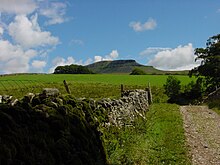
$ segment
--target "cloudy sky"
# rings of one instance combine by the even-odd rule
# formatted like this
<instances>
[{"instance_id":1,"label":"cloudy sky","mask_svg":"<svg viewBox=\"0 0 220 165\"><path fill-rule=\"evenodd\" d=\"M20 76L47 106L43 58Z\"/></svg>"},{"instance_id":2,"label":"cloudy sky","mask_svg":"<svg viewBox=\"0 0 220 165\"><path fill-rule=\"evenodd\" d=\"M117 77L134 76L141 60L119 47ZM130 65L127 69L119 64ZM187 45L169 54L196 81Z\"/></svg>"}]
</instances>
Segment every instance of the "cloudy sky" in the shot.
<instances>
[{"instance_id":1,"label":"cloudy sky","mask_svg":"<svg viewBox=\"0 0 220 165\"><path fill-rule=\"evenodd\" d=\"M210 37L219 33L220 27L220 1L218 0L153 0L59 0L0 0L0 74L8 73L35 72L53 72L54 68L59 65L79 64L84 65L103 60L130 59L134 59L141 64L150 65L160 69L171 70L178 70L191 69L200 63L194 63L194 49L198 47L205 47L206 40Z\"/></svg>"}]
</instances>

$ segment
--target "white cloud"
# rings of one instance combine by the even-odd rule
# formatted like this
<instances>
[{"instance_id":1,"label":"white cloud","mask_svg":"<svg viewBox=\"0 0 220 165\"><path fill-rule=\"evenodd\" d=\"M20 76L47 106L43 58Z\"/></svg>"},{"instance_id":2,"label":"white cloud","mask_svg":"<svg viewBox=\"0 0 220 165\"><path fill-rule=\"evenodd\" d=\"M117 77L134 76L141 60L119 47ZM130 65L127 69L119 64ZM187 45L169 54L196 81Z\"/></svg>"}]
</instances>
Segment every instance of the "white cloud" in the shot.
<instances>
[{"instance_id":1,"label":"white cloud","mask_svg":"<svg viewBox=\"0 0 220 165\"><path fill-rule=\"evenodd\" d=\"M34 57L38 54L37 53L36 51L31 49L24 51L21 46L17 45L12 45L9 41L5 40L0 40L0 73L13 73L28 72L29 70L29 61Z\"/></svg>"},{"instance_id":2,"label":"white cloud","mask_svg":"<svg viewBox=\"0 0 220 165\"><path fill-rule=\"evenodd\" d=\"M45 46L49 45L54 46L58 44L59 43L59 39L56 37L52 36L50 32L46 31L41 31L41 29L37 22L37 15L36 13L30 20L24 15L20 15L16 16L14 22L10 23L9 26L9 33L16 42L25 48L32 48L41 46Z\"/></svg>"},{"instance_id":3,"label":"white cloud","mask_svg":"<svg viewBox=\"0 0 220 165\"><path fill-rule=\"evenodd\" d=\"M155 20L151 18L149 18L148 21L142 24L142 23L138 21L138 22L133 21L132 23L131 21L129 25L132 29L133 27L133 30L137 32L141 32L149 30L152 30L156 28L157 27L157 23L156 20Z\"/></svg>"},{"instance_id":4,"label":"white cloud","mask_svg":"<svg viewBox=\"0 0 220 165\"><path fill-rule=\"evenodd\" d=\"M75 63L75 59L72 57L67 57L67 59L60 57L56 57L52 62L53 66L49 69L49 73L53 73L56 67L59 66L71 65L71 64Z\"/></svg>"},{"instance_id":5,"label":"white cloud","mask_svg":"<svg viewBox=\"0 0 220 165\"><path fill-rule=\"evenodd\" d=\"M181 45L176 48L172 49L163 50L157 53L153 59L148 62L148 65L151 65L159 69L168 70L186 70L191 69L199 65L200 63L200 61L195 62L194 48L193 47L191 43L187 44L189 45L181 46Z\"/></svg>"},{"instance_id":6,"label":"white cloud","mask_svg":"<svg viewBox=\"0 0 220 165\"><path fill-rule=\"evenodd\" d=\"M34 68L41 69L46 66L46 61L36 60L35 59L32 63L32 65Z\"/></svg>"},{"instance_id":7,"label":"white cloud","mask_svg":"<svg viewBox=\"0 0 220 165\"><path fill-rule=\"evenodd\" d=\"M105 61L110 61L115 59L118 58L119 54L117 50L112 50L112 52L110 54L103 57L101 56L94 56L94 62Z\"/></svg>"},{"instance_id":8,"label":"white cloud","mask_svg":"<svg viewBox=\"0 0 220 165\"><path fill-rule=\"evenodd\" d=\"M0 0L0 12L3 12L13 14L29 14L33 12L37 7L37 6L33 0Z\"/></svg>"},{"instance_id":9,"label":"white cloud","mask_svg":"<svg viewBox=\"0 0 220 165\"><path fill-rule=\"evenodd\" d=\"M88 58L84 63L83 65L87 65L92 63L94 61L90 58Z\"/></svg>"},{"instance_id":10,"label":"white cloud","mask_svg":"<svg viewBox=\"0 0 220 165\"><path fill-rule=\"evenodd\" d=\"M63 23L64 22L68 20L69 19L65 18L66 11L67 5L64 3L58 2L54 2L49 5L49 6L41 8L40 10L40 14L50 19L46 22L46 25L50 25Z\"/></svg>"},{"instance_id":11,"label":"white cloud","mask_svg":"<svg viewBox=\"0 0 220 165\"><path fill-rule=\"evenodd\" d=\"M110 58L113 59L117 58L119 55L118 51L117 50L113 50L109 55Z\"/></svg>"},{"instance_id":12,"label":"white cloud","mask_svg":"<svg viewBox=\"0 0 220 165\"><path fill-rule=\"evenodd\" d=\"M59 38L52 35L50 31L42 29L39 23L38 18L38 14L44 17L42 20L46 20L46 24L49 25L62 23L68 20L70 18L65 18L67 6L68 5L67 1L63 2L43 0L0 0L0 73L26 72L37 71L43 71L43 68L48 64L43 60L48 57L49 52L53 51L59 43ZM74 59L72 58L61 60L60 63L73 63ZM74 42L77 44L84 44L79 40Z\"/></svg>"},{"instance_id":13,"label":"white cloud","mask_svg":"<svg viewBox=\"0 0 220 165\"><path fill-rule=\"evenodd\" d=\"M94 56L94 62L97 62L102 61L103 58L100 56Z\"/></svg>"},{"instance_id":14,"label":"white cloud","mask_svg":"<svg viewBox=\"0 0 220 165\"><path fill-rule=\"evenodd\" d=\"M60 65L61 66L73 64L75 61L73 57L67 57L67 59L65 59L61 57L57 57L52 61L53 65Z\"/></svg>"}]
</instances>

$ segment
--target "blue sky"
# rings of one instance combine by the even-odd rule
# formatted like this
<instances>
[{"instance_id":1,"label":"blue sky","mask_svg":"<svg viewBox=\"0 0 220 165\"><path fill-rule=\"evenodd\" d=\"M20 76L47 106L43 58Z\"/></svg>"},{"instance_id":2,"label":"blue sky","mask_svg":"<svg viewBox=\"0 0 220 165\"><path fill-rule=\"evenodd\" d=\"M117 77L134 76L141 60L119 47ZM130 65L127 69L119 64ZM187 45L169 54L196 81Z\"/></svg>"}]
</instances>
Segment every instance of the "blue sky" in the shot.
<instances>
[{"instance_id":1,"label":"blue sky","mask_svg":"<svg viewBox=\"0 0 220 165\"><path fill-rule=\"evenodd\" d=\"M151 65L159 69L170 70L179 70L190 69L200 64L199 61L195 62L194 49L198 47L205 47L206 40L210 37L219 33L220 27L220 1L218 0L160 0L69 0L0 0L0 74L9 73L34 72L41 72L48 73L53 72L54 68L59 65L79 64L84 65L103 60L134 59L138 62L145 65Z\"/></svg>"}]
</instances>

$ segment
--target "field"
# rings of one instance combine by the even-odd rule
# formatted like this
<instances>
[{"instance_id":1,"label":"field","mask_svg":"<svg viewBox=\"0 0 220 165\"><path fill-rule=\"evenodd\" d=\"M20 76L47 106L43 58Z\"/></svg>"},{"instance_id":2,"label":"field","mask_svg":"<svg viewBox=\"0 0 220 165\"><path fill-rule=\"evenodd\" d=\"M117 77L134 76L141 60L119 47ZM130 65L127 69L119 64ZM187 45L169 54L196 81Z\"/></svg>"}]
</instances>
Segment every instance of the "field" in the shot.
<instances>
[{"instance_id":1,"label":"field","mask_svg":"<svg viewBox=\"0 0 220 165\"><path fill-rule=\"evenodd\" d=\"M167 98L163 91L163 85L166 81L168 75L145 75L137 76L113 74L76 75L65 75L43 74L28 74L22 75L9 75L0 77L0 94L9 94L17 97L21 97L29 92L37 93L42 91L43 88L48 87L54 87L59 89L62 94L66 93L62 80L66 80L73 95L77 97L95 98L97 99L110 97L111 98L120 98L120 85L123 84L125 89L134 89L138 88L145 89L150 81L152 89L154 103L150 108L146 115L147 120L138 119L134 123L134 127L126 127L122 129L118 129L114 127L105 131L104 143L109 163L112 164L184 164L190 164L187 155L187 150L184 143L185 142L181 116L179 112L179 106L165 103ZM190 78L187 76L176 75L183 85L195 80L194 78Z\"/></svg>"},{"instance_id":2,"label":"field","mask_svg":"<svg viewBox=\"0 0 220 165\"><path fill-rule=\"evenodd\" d=\"M168 75L134 75L114 74L87 74L89 75L83 74L77 75L76 73L75 75L69 74L59 74L61 75L55 74L26 74L22 75L14 75L4 76L0 77L0 80L27 80L38 81L48 83L59 83L63 81L64 79L67 81L83 83L100 83L116 85L120 84L131 85L145 85L149 82L150 82L152 86L162 86L165 82ZM184 75L174 75L184 84L185 84L193 80L195 80L194 79Z\"/></svg>"},{"instance_id":3,"label":"field","mask_svg":"<svg viewBox=\"0 0 220 165\"><path fill-rule=\"evenodd\" d=\"M139 88L143 89L147 87L148 83L153 87L161 88L166 81L168 75L127 75L121 74L123 75L117 74L97 74L81 75L61 74L60 75L54 74L19 74L17 75L9 75L0 77L0 94L9 94L18 97L30 92L36 93L41 91L45 87L54 87L59 89L61 93L65 93L65 89L63 85L63 80L66 80L73 95L80 97L90 97L94 98L109 97L120 97L120 85L123 84L127 90L128 89ZM195 79L187 77L189 76L180 75L175 75L182 83L184 85Z\"/></svg>"}]
</instances>

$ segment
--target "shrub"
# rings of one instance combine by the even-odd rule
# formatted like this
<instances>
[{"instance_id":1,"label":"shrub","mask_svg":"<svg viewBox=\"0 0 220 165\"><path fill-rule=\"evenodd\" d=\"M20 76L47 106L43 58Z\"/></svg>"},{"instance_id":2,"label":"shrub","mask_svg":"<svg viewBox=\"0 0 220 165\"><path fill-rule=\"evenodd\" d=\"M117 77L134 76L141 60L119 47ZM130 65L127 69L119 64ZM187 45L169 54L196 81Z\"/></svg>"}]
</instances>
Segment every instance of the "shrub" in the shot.
<instances>
[{"instance_id":1,"label":"shrub","mask_svg":"<svg viewBox=\"0 0 220 165\"><path fill-rule=\"evenodd\" d=\"M165 94L169 97L169 101L171 102L175 102L175 101L178 97L180 93L181 87L180 83L181 83L177 78L172 76L168 76L168 77L165 84L164 83Z\"/></svg>"},{"instance_id":2,"label":"shrub","mask_svg":"<svg viewBox=\"0 0 220 165\"><path fill-rule=\"evenodd\" d=\"M147 75L145 74L147 73L142 70L138 68L135 68L135 70L134 68L130 74L131 75Z\"/></svg>"},{"instance_id":3,"label":"shrub","mask_svg":"<svg viewBox=\"0 0 220 165\"><path fill-rule=\"evenodd\" d=\"M202 97L204 93L205 89L203 85L203 79L198 78L196 82L192 81L188 84L185 86L183 87L185 88L184 91L183 95L188 99L193 100L197 100L201 98L202 98Z\"/></svg>"}]
</instances>

